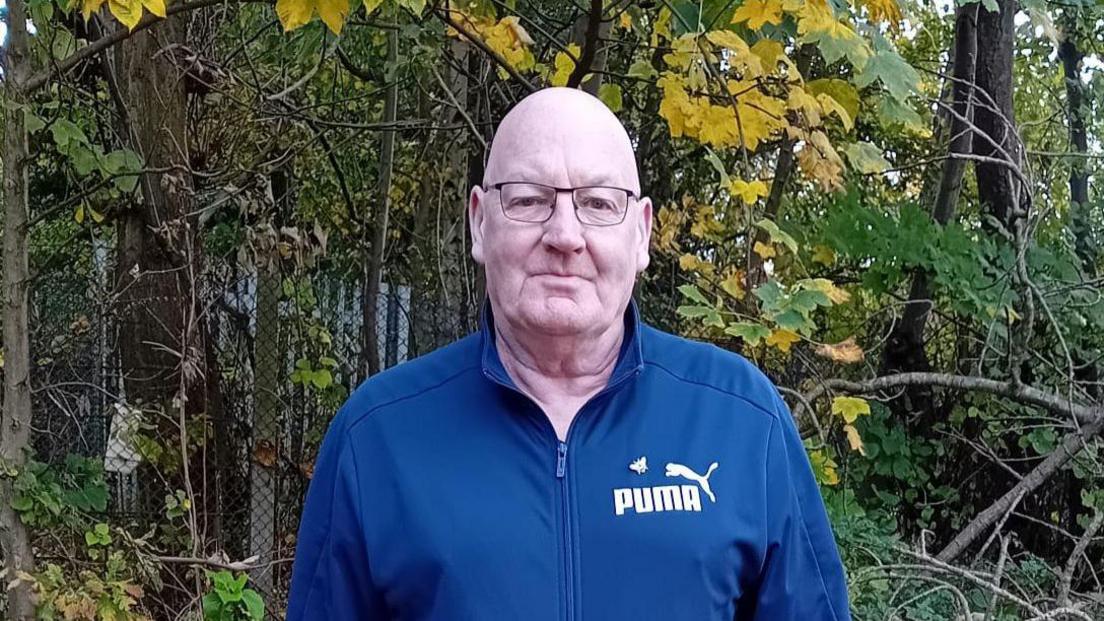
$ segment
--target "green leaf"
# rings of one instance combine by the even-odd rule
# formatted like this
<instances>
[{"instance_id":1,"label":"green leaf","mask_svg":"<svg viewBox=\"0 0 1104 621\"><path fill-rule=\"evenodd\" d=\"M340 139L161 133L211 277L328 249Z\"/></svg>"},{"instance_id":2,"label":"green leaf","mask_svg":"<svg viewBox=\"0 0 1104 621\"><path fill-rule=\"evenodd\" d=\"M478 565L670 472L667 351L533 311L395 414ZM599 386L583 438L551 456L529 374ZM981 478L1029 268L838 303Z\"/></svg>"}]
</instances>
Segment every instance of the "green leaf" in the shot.
<instances>
[{"instance_id":1,"label":"green leaf","mask_svg":"<svg viewBox=\"0 0 1104 621\"><path fill-rule=\"evenodd\" d=\"M30 134L32 134L40 130L45 126L45 122L40 118L34 114L27 108L23 108L23 118L26 131Z\"/></svg>"},{"instance_id":2,"label":"green leaf","mask_svg":"<svg viewBox=\"0 0 1104 621\"><path fill-rule=\"evenodd\" d=\"M332 385L333 381L332 375L330 371L326 369L319 369L314 372L311 378L312 383L319 389L325 389Z\"/></svg>"},{"instance_id":3,"label":"green leaf","mask_svg":"<svg viewBox=\"0 0 1104 621\"><path fill-rule=\"evenodd\" d=\"M795 239L787 233L783 231L772 221L768 219L761 219L755 225L768 233L772 242L776 243L780 243L787 247L791 253L797 253L798 245Z\"/></svg>"},{"instance_id":4,"label":"green leaf","mask_svg":"<svg viewBox=\"0 0 1104 621\"><path fill-rule=\"evenodd\" d=\"M18 512L26 512L31 510L34 505L33 500L29 497L21 495L16 495L11 502L11 507Z\"/></svg>"},{"instance_id":5,"label":"green leaf","mask_svg":"<svg viewBox=\"0 0 1104 621\"><path fill-rule=\"evenodd\" d=\"M403 8L405 8L416 16L420 16L426 5L426 0L398 0L398 4Z\"/></svg>"},{"instance_id":6,"label":"green leaf","mask_svg":"<svg viewBox=\"0 0 1104 621\"><path fill-rule=\"evenodd\" d=\"M844 146L842 150L853 168L862 174L880 174L891 168L891 164L883 157L881 150L876 146L868 142L861 141Z\"/></svg>"},{"instance_id":7,"label":"green leaf","mask_svg":"<svg viewBox=\"0 0 1104 621\"><path fill-rule=\"evenodd\" d=\"M629 68L627 72L627 76L648 80L654 80L658 75L651 63L645 60L636 60Z\"/></svg>"},{"instance_id":8,"label":"green leaf","mask_svg":"<svg viewBox=\"0 0 1104 621\"><path fill-rule=\"evenodd\" d=\"M804 89L814 96L825 94L833 98L845 109L852 119L856 119L859 115L860 105L860 97L858 92L851 84L844 80L835 78L825 78L807 82Z\"/></svg>"},{"instance_id":9,"label":"green leaf","mask_svg":"<svg viewBox=\"0 0 1104 621\"><path fill-rule=\"evenodd\" d=\"M262 621L264 614L264 602L258 593L252 589L248 589L243 594L243 601L250 617L254 621Z\"/></svg>"},{"instance_id":10,"label":"green leaf","mask_svg":"<svg viewBox=\"0 0 1104 621\"><path fill-rule=\"evenodd\" d=\"M699 306L683 305L676 308L676 313L681 316L691 319L704 317L715 311L711 308L707 306Z\"/></svg>"},{"instance_id":11,"label":"green leaf","mask_svg":"<svg viewBox=\"0 0 1104 621\"><path fill-rule=\"evenodd\" d=\"M621 111L623 105L621 88L618 84L612 83L604 83L599 88L598 96L600 100L604 102L611 111L616 113Z\"/></svg>"},{"instance_id":12,"label":"green leaf","mask_svg":"<svg viewBox=\"0 0 1104 621\"><path fill-rule=\"evenodd\" d=\"M786 294L777 280L771 279L754 290L754 295L762 301L764 306L764 310L777 310L780 304L785 298Z\"/></svg>"},{"instance_id":13,"label":"green leaf","mask_svg":"<svg viewBox=\"0 0 1104 621\"><path fill-rule=\"evenodd\" d=\"M758 345L760 341L768 337L771 333L770 329L762 325L748 322L739 322L730 324L725 328L724 332L729 335L741 338L747 343L752 346Z\"/></svg>"},{"instance_id":14,"label":"green leaf","mask_svg":"<svg viewBox=\"0 0 1104 621\"><path fill-rule=\"evenodd\" d=\"M882 50L869 60L863 70L855 79L855 84L860 87L866 87L879 80L884 87L895 99L904 102L910 94L919 92L920 77L917 71L912 67L897 53L889 50Z\"/></svg>"},{"instance_id":15,"label":"green leaf","mask_svg":"<svg viewBox=\"0 0 1104 621\"><path fill-rule=\"evenodd\" d=\"M712 149L707 146L703 146L706 152L706 159L719 174L721 178L722 185L726 187L731 183L730 178L726 171L723 163Z\"/></svg>"},{"instance_id":16,"label":"green leaf","mask_svg":"<svg viewBox=\"0 0 1104 621\"><path fill-rule=\"evenodd\" d=\"M678 287L678 290L689 299L702 305L708 306L709 302L696 286L691 284L686 284Z\"/></svg>"}]
</instances>

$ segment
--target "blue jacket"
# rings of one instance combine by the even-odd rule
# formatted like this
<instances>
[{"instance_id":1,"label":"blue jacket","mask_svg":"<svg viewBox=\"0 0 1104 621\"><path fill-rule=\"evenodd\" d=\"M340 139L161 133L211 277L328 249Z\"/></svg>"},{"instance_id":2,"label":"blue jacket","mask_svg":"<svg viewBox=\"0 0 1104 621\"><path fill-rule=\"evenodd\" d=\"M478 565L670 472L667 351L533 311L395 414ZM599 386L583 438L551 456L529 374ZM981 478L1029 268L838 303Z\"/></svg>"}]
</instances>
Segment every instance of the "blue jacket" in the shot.
<instances>
[{"instance_id":1,"label":"blue jacket","mask_svg":"<svg viewBox=\"0 0 1104 621\"><path fill-rule=\"evenodd\" d=\"M372 377L355 391L331 423L317 459L300 525L287 620L563 621L847 620L849 616L845 578L823 503L791 415L769 379L739 355L662 332L641 323L634 303L625 314L626 336L609 384L580 410L562 443L539 407L515 387L497 355L490 305L484 307L481 330L442 349Z\"/></svg>"}]
</instances>

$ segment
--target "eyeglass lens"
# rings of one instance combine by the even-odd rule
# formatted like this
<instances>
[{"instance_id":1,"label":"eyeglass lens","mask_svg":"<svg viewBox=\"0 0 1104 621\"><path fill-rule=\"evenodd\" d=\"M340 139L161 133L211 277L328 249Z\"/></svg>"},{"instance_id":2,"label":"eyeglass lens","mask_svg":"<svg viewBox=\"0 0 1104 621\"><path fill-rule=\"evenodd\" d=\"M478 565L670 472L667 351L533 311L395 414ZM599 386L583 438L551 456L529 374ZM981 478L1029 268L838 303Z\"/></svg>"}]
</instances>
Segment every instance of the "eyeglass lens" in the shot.
<instances>
[{"instance_id":1,"label":"eyeglass lens","mask_svg":"<svg viewBox=\"0 0 1104 621\"><path fill-rule=\"evenodd\" d=\"M518 183L506 183L501 186L502 203L505 215L509 218L525 222L539 223L549 219L554 209L557 195L555 188L536 184ZM601 225L618 224L623 220L627 206L626 192L620 189L601 187L583 187L573 190L573 198L579 220L586 224Z\"/></svg>"}]
</instances>

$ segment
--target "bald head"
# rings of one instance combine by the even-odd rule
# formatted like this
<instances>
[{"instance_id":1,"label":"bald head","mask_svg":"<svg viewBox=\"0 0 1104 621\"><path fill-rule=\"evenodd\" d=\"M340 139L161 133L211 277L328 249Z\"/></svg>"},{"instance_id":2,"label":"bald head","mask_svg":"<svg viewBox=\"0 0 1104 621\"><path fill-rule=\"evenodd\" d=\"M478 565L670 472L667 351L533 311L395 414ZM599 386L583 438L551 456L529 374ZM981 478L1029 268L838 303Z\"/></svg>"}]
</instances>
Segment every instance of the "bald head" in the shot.
<instances>
[{"instance_id":1,"label":"bald head","mask_svg":"<svg viewBox=\"0 0 1104 621\"><path fill-rule=\"evenodd\" d=\"M531 181L561 186L614 185L640 193L640 183L631 141L617 117L598 98L577 89L555 87L541 90L527 96L512 108L502 120L492 143L484 176L484 186L505 181Z\"/></svg>"}]
</instances>

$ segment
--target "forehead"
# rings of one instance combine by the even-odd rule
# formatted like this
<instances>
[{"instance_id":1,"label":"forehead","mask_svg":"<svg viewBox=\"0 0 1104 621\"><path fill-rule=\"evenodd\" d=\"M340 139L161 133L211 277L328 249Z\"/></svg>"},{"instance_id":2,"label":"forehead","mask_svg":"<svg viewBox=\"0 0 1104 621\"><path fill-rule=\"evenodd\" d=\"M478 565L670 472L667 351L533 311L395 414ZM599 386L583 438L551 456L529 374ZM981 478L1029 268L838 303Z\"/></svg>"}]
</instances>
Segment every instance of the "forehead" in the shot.
<instances>
[{"instance_id":1,"label":"forehead","mask_svg":"<svg viewBox=\"0 0 1104 621\"><path fill-rule=\"evenodd\" d=\"M621 126L612 126L608 119L588 117L584 115L571 118L559 110L544 110L545 114L525 114L500 128L500 132L495 136L488 168L491 183L505 181L531 181L563 186L596 185L614 185L636 190L636 163L631 145Z\"/></svg>"}]
</instances>

